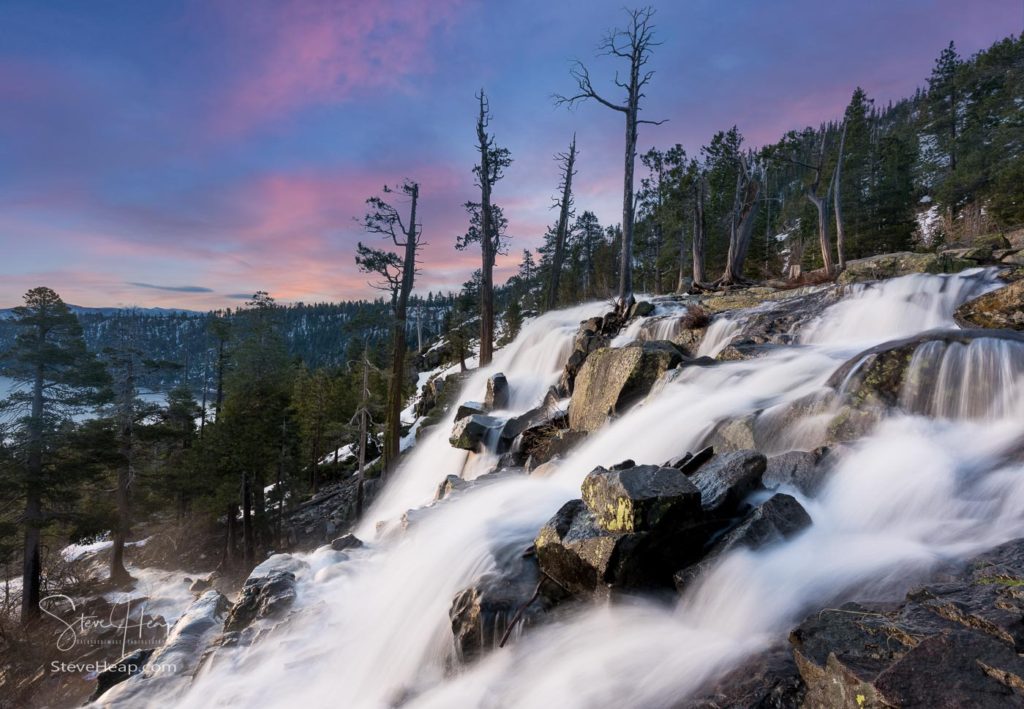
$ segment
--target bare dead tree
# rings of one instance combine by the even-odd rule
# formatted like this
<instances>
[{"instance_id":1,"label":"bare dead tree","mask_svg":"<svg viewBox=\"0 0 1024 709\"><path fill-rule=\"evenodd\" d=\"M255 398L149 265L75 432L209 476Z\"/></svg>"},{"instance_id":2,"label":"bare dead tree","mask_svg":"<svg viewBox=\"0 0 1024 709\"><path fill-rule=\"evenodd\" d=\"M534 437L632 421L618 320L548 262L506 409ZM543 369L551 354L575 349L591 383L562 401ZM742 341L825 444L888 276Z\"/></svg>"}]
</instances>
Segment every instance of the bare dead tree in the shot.
<instances>
[{"instance_id":1,"label":"bare dead tree","mask_svg":"<svg viewBox=\"0 0 1024 709\"><path fill-rule=\"evenodd\" d=\"M576 138L574 133L568 152L556 154L556 160L561 163L560 196L555 199L554 206L559 208L559 216L556 229L554 249L552 260L546 306L548 310L554 309L557 304L561 273L563 267L569 220L572 215L573 200L572 185L572 180L575 174L576 144Z\"/></svg>"},{"instance_id":2,"label":"bare dead tree","mask_svg":"<svg viewBox=\"0 0 1024 709\"><path fill-rule=\"evenodd\" d=\"M839 272L844 271L846 266L845 251L845 230L843 222L841 199L841 180L847 130L847 123L844 119L839 146L836 165L833 174L831 189L832 189L836 228L838 267Z\"/></svg>"},{"instance_id":3,"label":"bare dead tree","mask_svg":"<svg viewBox=\"0 0 1024 709\"><path fill-rule=\"evenodd\" d=\"M805 196L814 206L817 212L817 224L820 250L825 271L828 276L834 275L834 270L827 219L827 208L829 196L827 192L823 197L818 194L822 178L826 151L826 139L827 133L823 128L817 156L814 163L802 165L812 171L812 178L805 190Z\"/></svg>"},{"instance_id":4,"label":"bare dead tree","mask_svg":"<svg viewBox=\"0 0 1024 709\"><path fill-rule=\"evenodd\" d=\"M730 238L725 270L718 282L719 285L733 285L743 282L743 268L752 237L754 224L760 207L761 173L762 169L750 152L740 155L733 206L730 217Z\"/></svg>"},{"instance_id":5,"label":"bare dead tree","mask_svg":"<svg viewBox=\"0 0 1024 709\"><path fill-rule=\"evenodd\" d=\"M422 227L417 221L419 184L406 179L400 186L382 188L385 195L400 195L410 203L408 221L404 220L397 208L379 196L367 199L369 210L361 222L365 231L382 236L401 252L374 249L358 243L356 261L361 271L379 275L382 280L373 286L390 292L393 316L392 366L388 386L382 468L385 473L391 469L397 460L400 452L401 411L403 407L402 386L405 376L406 333L408 304L417 270L417 253L421 245Z\"/></svg>"},{"instance_id":6,"label":"bare dead tree","mask_svg":"<svg viewBox=\"0 0 1024 709\"><path fill-rule=\"evenodd\" d=\"M617 73L614 82L616 86L626 91L625 102L620 104L607 99L595 90L587 66L576 60L569 72L577 84L577 93L569 96L559 95L554 96L556 105L566 105L571 108L586 100L593 100L610 109L625 114L625 137L622 236L620 259L619 308L626 308L633 299L632 268L632 250L635 212L634 197L634 172L639 124L660 125L666 121L643 120L638 117L641 99L645 97L644 89L655 73L644 69L650 59L652 48L660 44L653 41L653 8L646 7L641 9L628 10L629 22L626 29L614 29L607 33L599 46L600 54L628 60L630 66L628 82L620 80Z\"/></svg>"},{"instance_id":7,"label":"bare dead tree","mask_svg":"<svg viewBox=\"0 0 1024 709\"><path fill-rule=\"evenodd\" d=\"M480 298L481 319L479 353L479 365L484 366L490 363L493 357L495 323L493 273L496 257L501 248L502 230L502 218L496 212L492 197L494 184L503 177L505 169L512 163L509 149L497 146L493 134L487 133L491 118L489 103L483 90L477 94L479 109L476 125L477 149L479 153L479 162L473 169L477 185L482 193L479 205L471 202L465 206L472 216L476 210L479 224L472 224L467 234L457 240L456 247L462 249L474 241L480 241L482 260Z\"/></svg>"},{"instance_id":8,"label":"bare dead tree","mask_svg":"<svg viewBox=\"0 0 1024 709\"><path fill-rule=\"evenodd\" d=\"M705 263L705 241L706 229L704 208L706 191L706 177L701 171L693 182L694 198L694 220L692 246L692 269L694 286L701 286L706 282Z\"/></svg>"}]
</instances>

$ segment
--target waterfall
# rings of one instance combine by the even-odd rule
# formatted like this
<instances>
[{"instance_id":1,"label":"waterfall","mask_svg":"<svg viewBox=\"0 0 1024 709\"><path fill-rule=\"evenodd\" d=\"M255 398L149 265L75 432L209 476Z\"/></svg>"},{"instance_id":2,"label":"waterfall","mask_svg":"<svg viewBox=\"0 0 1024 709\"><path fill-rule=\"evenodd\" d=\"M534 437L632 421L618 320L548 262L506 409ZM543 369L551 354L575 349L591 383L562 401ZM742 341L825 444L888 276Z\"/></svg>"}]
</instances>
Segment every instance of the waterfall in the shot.
<instances>
[{"instance_id":1,"label":"waterfall","mask_svg":"<svg viewBox=\"0 0 1024 709\"><path fill-rule=\"evenodd\" d=\"M362 549L343 553L324 548L305 556L292 617L250 647L222 653L176 702L183 706L514 707L672 706L713 676L781 638L806 612L849 597L892 598L944 560L957 559L1024 533L1024 466L1007 453L1020 445L1024 418L1019 350L998 357L999 371L993 373L995 346L980 344L919 353L921 368L939 361L935 394L911 386L903 394L908 414L894 414L848 451L822 492L811 500L792 489L815 523L795 540L761 550L731 552L674 606L638 598L586 608L537 627L470 666L451 673L452 640L448 611L453 595L494 566L497 549L526 548L560 504L579 495L581 479L595 466L627 459L657 464L697 445L720 421L788 404L822 392L830 376L846 360L871 345L952 323L952 312L965 298L993 287L989 273L971 272L956 276L913 276L853 289L802 331L801 346L778 348L757 359L686 368L634 408L593 435L546 477L509 476L429 506L402 533L379 537ZM504 370L512 388L511 413L536 405L560 371L579 321L608 307L592 304L537 317L487 368L469 376L459 400L480 398L488 375ZM375 523L429 502L441 479L466 468L466 454L448 447L452 413L419 443L359 530L371 538ZM154 697L154 706L168 706L168 697Z\"/></svg>"}]
</instances>

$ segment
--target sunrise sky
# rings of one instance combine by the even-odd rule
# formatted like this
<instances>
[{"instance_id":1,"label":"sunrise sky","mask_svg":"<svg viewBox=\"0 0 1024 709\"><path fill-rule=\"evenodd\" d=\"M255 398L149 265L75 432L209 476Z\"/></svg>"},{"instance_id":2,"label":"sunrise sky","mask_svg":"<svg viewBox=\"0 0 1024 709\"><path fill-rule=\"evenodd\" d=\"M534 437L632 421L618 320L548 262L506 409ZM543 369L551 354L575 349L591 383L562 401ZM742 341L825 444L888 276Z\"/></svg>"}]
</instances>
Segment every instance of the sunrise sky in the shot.
<instances>
[{"instance_id":1,"label":"sunrise sky","mask_svg":"<svg viewBox=\"0 0 1024 709\"><path fill-rule=\"evenodd\" d=\"M604 223L620 220L622 117L594 104L570 112L553 106L550 94L573 89L567 70L573 58L586 59L608 95L615 65L592 58L602 31L623 21L622 1L347 0L157 2L2 0L0 13L0 307L16 305L26 288L46 284L79 305L152 305L201 309L236 304L259 288L284 301L340 300L376 295L352 263L355 243L369 239L354 222L366 197L406 176L420 182L425 249L418 291L457 288L478 264L479 252L456 252L452 244L467 222L461 203L473 198L474 92L485 86L494 112L493 131L516 159L495 194L510 220L511 255L499 260L499 282L514 269L522 249L540 244L559 175L552 156L578 133L577 209L593 209ZM784 131L838 116L858 83L879 103L902 97L923 83L938 52L951 38L966 55L1022 28L1022 0L947 0L765 1L681 0L655 3L658 46L645 116L670 122L641 130L640 149L680 142L693 154L717 130L736 124L752 143L774 140Z\"/></svg>"}]
</instances>

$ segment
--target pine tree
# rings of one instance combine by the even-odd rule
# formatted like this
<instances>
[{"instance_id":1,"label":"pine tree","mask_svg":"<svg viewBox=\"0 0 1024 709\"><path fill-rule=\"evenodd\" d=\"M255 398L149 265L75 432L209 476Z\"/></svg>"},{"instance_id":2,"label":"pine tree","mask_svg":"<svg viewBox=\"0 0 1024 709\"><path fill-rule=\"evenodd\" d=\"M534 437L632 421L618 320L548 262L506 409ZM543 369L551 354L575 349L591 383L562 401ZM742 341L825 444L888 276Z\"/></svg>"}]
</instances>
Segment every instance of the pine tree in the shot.
<instances>
[{"instance_id":1,"label":"pine tree","mask_svg":"<svg viewBox=\"0 0 1024 709\"><path fill-rule=\"evenodd\" d=\"M39 287L28 291L24 297L24 305L14 309L14 323L18 331L13 347L0 360L7 363L2 372L22 386L1 403L3 411L18 417L12 434L17 486L25 504L22 522L24 533L22 589L22 621L27 622L38 616L41 593L41 534L50 519L46 506L49 496L68 480L58 477L55 463L61 443L62 427L74 416L102 402L109 393L109 378L99 361L87 350L78 320L57 294L49 288Z\"/></svg>"}]
</instances>

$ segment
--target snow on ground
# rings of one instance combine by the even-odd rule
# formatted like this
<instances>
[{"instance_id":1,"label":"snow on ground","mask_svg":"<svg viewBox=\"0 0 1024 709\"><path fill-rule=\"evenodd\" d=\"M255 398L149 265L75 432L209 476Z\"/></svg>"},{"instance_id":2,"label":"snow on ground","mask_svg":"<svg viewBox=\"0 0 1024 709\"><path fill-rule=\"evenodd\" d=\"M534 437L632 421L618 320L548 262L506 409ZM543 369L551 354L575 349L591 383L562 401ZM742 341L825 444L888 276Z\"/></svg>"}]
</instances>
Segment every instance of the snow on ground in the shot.
<instances>
[{"instance_id":1,"label":"snow on ground","mask_svg":"<svg viewBox=\"0 0 1024 709\"><path fill-rule=\"evenodd\" d=\"M114 544L108 532L94 541L83 544L71 544L65 547L61 551L61 555L64 560L68 562L76 561L88 554L94 554L111 547ZM130 547L139 547L143 546L148 542L149 538L145 538L134 542L127 542L125 546Z\"/></svg>"}]
</instances>

